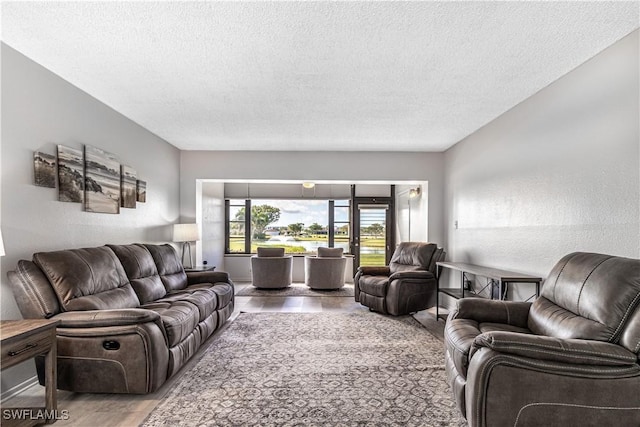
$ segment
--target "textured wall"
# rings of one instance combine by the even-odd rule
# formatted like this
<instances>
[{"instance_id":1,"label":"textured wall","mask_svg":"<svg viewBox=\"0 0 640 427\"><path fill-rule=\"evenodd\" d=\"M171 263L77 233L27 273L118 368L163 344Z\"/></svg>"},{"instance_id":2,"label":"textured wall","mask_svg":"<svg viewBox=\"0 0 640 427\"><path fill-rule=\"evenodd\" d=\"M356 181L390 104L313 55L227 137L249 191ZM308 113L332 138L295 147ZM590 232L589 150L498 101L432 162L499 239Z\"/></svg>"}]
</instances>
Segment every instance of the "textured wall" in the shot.
<instances>
[{"instance_id":1,"label":"textured wall","mask_svg":"<svg viewBox=\"0 0 640 427\"><path fill-rule=\"evenodd\" d=\"M591 251L640 258L639 66L638 35L636 31L446 151L446 212L448 259L511 269L546 276L557 260L571 251Z\"/></svg>"},{"instance_id":2,"label":"textured wall","mask_svg":"<svg viewBox=\"0 0 640 427\"><path fill-rule=\"evenodd\" d=\"M6 278L7 271L13 269L19 259L31 259L32 252L102 245L106 243L130 243L140 241L166 241L170 239L168 224L175 222L179 214L179 150L9 47L2 44L2 178L1 207L2 229L7 256L1 258L1 318L5 320L21 318ZM137 209L122 209L120 215L88 213L77 203L57 202L58 190L33 186L33 153L36 149L54 154L57 143L80 149L86 143L118 155L122 162L136 169L140 177L147 181L147 203L137 203ZM2 374L2 392L35 374L33 367L29 364L14 368Z\"/></svg>"}]
</instances>

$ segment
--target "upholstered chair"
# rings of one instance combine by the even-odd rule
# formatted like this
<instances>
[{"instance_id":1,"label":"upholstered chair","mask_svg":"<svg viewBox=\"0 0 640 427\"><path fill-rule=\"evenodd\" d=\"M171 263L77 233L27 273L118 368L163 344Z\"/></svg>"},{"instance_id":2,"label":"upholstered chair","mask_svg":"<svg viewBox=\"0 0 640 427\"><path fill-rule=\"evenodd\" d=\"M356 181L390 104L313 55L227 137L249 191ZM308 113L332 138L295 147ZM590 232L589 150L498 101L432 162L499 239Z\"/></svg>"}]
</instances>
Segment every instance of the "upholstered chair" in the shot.
<instances>
[{"instance_id":1,"label":"upholstered chair","mask_svg":"<svg viewBox=\"0 0 640 427\"><path fill-rule=\"evenodd\" d=\"M257 247L257 255L252 256L251 260L252 272L252 283L255 288L284 288L290 286L292 282L292 256L285 256L285 248L281 247Z\"/></svg>"},{"instance_id":2,"label":"upholstered chair","mask_svg":"<svg viewBox=\"0 0 640 427\"><path fill-rule=\"evenodd\" d=\"M435 276L436 262L444 259L445 252L435 244L419 242L404 242L399 244L394 253L388 266L379 267L365 266L359 267L354 278L355 300L377 312L394 315L403 315L422 310L435 306L436 300L437 285Z\"/></svg>"},{"instance_id":3,"label":"upholstered chair","mask_svg":"<svg viewBox=\"0 0 640 427\"><path fill-rule=\"evenodd\" d=\"M346 258L343 257L343 248L329 248L319 247L317 250L317 257L311 256L305 257L305 282L307 286L313 289L338 289L344 287L344 275L346 263Z\"/></svg>"},{"instance_id":4,"label":"upholstered chair","mask_svg":"<svg viewBox=\"0 0 640 427\"><path fill-rule=\"evenodd\" d=\"M541 296L532 303L465 298L458 301L457 306L449 315L445 326L446 368L447 377L458 407L471 426L640 426L640 260L599 254L577 252L563 257L552 269L542 288Z\"/></svg>"}]
</instances>

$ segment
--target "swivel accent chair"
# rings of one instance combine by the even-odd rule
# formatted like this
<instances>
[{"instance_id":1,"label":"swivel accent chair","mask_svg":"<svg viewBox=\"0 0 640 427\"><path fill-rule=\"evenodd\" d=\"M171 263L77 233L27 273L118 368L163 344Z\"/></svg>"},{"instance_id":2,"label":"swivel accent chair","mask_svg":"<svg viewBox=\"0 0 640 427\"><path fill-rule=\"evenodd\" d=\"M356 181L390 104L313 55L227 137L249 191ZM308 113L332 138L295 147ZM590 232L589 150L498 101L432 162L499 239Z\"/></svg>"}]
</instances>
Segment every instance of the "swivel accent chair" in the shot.
<instances>
[{"instance_id":1,"label":"swivel accent chair","mask_svg":"<svg viewBox=\"0 0 640 427\"><path fill-rule=\"evenodd\" d=\"M285 256L285 248L281 247L257 247L257 255L252 256L251 260L252 272L252 285L257 288L272 289L285 288L290 286L292 282L292 256Z\"/></svg>"},{"instance_id":2,"label":"swivel accent chair","mask_svg":"<svg viewBox=\"0 0 640 427\"><path fill-rule=\"evenodd\" d=\"M346 264L346 258L343 257L343 248L329 248L319 247L317 250L317 257L309 256L305 257L305 284L312 289L329 290L343 288L345 283L344 275Z\"/></svg>"}]
</instances>

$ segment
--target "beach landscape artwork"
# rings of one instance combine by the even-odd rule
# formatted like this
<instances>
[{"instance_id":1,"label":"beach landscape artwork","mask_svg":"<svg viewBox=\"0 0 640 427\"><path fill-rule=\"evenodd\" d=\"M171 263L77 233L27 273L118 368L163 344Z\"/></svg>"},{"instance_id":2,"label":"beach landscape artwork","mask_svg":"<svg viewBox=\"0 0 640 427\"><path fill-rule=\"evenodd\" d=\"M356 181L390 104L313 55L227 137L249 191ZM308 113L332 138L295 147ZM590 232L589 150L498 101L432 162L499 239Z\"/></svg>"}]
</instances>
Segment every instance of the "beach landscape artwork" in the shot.
<instances>
[{"instance_id":1,"label":"beach landscape artwork","mask_svg":"<svg viewBox=\"0 0 640 427\"><path fill-rule=\"evenodd\" d=\"M120 197L121 189L120 166L119 161L115 155L94 147L85 145L85 208L86 212L119 214L120 210Z\"/></svg>"},{"instance_id":2,"label":"beach landscape artwork","mask_svg":"<svg viewBox=\"0 0 640 427\"><path fill-rule=\"evenodd\" d=\"M58 200L62 202L71 202L82 203L84 199L84 158L82 150L72 148L61 145L57 145L58 165L59 195Z\"/></svg>"},{"instance_id":3,"label":"beach landscape artwork","mask_svg":"<svg viewBox=\"0 0 640 427\"><path fill-rule=\"evenodd\" d=\"M56 160L54 155L49 154L38 151L34 152L34 171L35 185L40 187L55 188Z\"/></svg>"},{"instance_id":4,"label":"beach landscape artwork","mask_svg":"<svg viewBox=\"0 0 640 427\"><path fill-rule=\"evenodd\" d=\"M146 189L147 185L146 181L138 180L137 181L137 201L142 203L146 202Z\"/></svg>"},{"instance_id":5,"label":"beach landscape artwork","mask_svg":"<svg viewBox=\"0 0 640 427\"><path fill-rule=\"evenodd\" d=\"M121 168L121 207L128 208L136 208L137 194L137 174L135 170L128 166L122 165Z\"/></svg>"}]
</instances>

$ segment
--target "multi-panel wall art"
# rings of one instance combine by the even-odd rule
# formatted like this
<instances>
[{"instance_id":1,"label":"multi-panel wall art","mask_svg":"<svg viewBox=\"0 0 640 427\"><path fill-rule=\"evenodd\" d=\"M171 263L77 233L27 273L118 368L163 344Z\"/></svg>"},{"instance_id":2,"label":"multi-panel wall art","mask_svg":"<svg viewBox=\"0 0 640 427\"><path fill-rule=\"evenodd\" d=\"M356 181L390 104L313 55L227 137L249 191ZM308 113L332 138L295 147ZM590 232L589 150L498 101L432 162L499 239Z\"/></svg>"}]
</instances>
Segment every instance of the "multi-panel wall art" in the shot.
<instances>
[{"instance_id":1,"label":"multi-panel wall art","mask_svg":"<svg viewBox=\"0 0 640 427\"><path fill-rule=\"evenodd\" d=\"M84 156L82 151L61 145L57 145L58 159L59 201L66 202L75 202L82 203L84 200Z\"/></svg>"},{"instance_id":2,"label":"multi-panel wall art","mask_svg":"<svg viewBox=\"0 0 640 427\"><path fill-rule=\"evenodd\" d=\"M51 188L55 188L55 175L56 161L55 156L37 151L34 154L34 169L35 185L38 186Z\"/></svg>"},{"instance_id":3,"label":"multi-panel wall art","mask_svg":"<svg viewBox=\"0 0 640 427\"><path fill-rule=\"evenodd\" d=\"M113 154L92 146L86 145L83 151L58 144L57 149L57 156L38 151L34 153L34 169L35 185L52 188L56 187L56 164L59 187L59 201L82 203L87 212L118 214L121 208L136 208L136 202L146 202L146 181L138 180L136 170L120 163L118 157Z\"/></svg>"}]
</instances>

